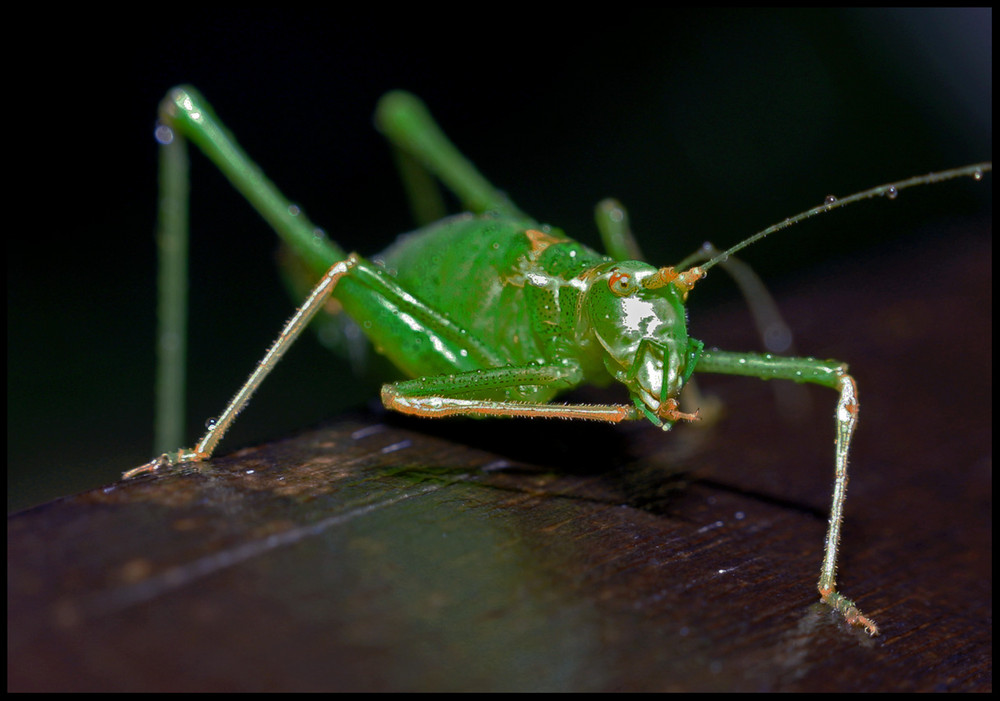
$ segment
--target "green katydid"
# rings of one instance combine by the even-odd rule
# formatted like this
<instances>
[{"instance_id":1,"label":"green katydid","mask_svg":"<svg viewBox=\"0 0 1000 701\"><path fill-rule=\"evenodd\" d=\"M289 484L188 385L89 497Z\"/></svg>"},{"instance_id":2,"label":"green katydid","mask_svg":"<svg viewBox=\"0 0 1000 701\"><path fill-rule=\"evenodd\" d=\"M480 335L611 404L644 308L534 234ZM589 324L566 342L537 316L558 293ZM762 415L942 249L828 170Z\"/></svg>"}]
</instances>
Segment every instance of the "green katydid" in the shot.
<instances>
[{"instance_id":1,"label":"green katydid","mask_svg":"<svg viewBox=\"0 0 1000 701\"><path fill-rule=\"evenodd\" d=\"M162 101L157 137L161 144L161 239L186 241L186 138L196 143L278 233L289 253L288 274L298 286L312 290L237 394L193 449L178 449L124 474L126 478L166 466L209 459L229 426L271 369L320 309L337 305L337 320L350 316L375 347L410 379L384 384L381 399L388 409L420 416L541 417L615 422L644 419L667 431L675 422L698 420L698 412L681 411L678 396L695 371L817 383L837 391L834 493L819 586L822 601L874 636L878 626L835 588L835 573L847 479L847 455L858 417L857 387L842 361L710 350L687 335L685 303L690 290L708 271L751 243L812 216L868 197L893 197L904 188L966 176L979 180L993 166L983 163L886 184L839 200L833 199L752 236L725 251L692 256L685 263L704 261L700 265L657 268L642 261L620 205L609 200L597 207L597 223L608 255L577 243L560 230L534 221L480 175L446 138L417 97L391 91L379 101L375 121L395 149L414 212L438 212L436 178L457 196L467 213L441 219L399 239L383 253L370 259L343 251L293 207L238 146L203 98L191 87L177 87ZM179 420L181 400L169 398L183 361L182 350L162 356L157 429L170 445L177 445ZM627 387L630 404L558 404L552 398L582 384L607 385L617 382ZM183 321L174 302L161 309L161 336L183 337ZM161 298L175 299L183 281L172 291L161 281ZM167 244L183 259L186 247Z\"/></svg>"}]
</instances>

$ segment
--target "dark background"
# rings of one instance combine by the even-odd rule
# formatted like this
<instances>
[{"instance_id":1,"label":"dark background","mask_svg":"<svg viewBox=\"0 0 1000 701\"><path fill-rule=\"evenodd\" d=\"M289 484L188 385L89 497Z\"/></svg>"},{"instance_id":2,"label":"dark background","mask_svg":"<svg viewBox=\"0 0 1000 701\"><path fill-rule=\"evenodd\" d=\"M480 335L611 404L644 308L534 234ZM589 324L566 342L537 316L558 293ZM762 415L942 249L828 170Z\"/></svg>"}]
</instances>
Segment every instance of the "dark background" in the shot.
<instances>
[{"instance_id":1,"label":"dark background","mask_svg":"<svg viewBox=\"0 0 1000 701\"><path fill-rule=\"evenodd\" d=\"M894 179L992 158L992 10L750 11L629 13L544 20L522 14L467 25L454 16L362 16L240 11L152 17L144 11L116 17L113 31L98 16L59 16L60 29L28 21L20 28L34 47L7 68L8 176L16 182L8 228L8 511L106 483L151 455L154 359L156 149L152 134L158 101L172 84L196 84L273 181L346 248L371 255L411 225L388 151L370 123L374 103L385 90L402 86L422 96L456 144L526 211L596 245L591 208L602 196L618 196L629 208L637 235L653 263L674 263L709 238L722 247L836 194L840 196ZM190 441L206 418L218 413L295 306L281 288L273 263L275 237L204 159L193 157ZM792 279L820 274L824 266L918 246L922 230L943 219L984 215L992 205L992 175L982 186L961 182L904 192L894 203L861 204L777 236L745 254L777 294ZM296 347L237 424L222 451L308 427L370 398L345 377L344 365L309 338ZM691 298L693 331L700 311L735 292L721 275ZM988 338L942 339L942 363L959 362L963 343L990 344ZM816 310L835 324L838 315L868 313L861 308ZM852 361L850 338L837 356ZM830 284L864 285L863 279L837 279Z\"/></svg>"}]
</instances>

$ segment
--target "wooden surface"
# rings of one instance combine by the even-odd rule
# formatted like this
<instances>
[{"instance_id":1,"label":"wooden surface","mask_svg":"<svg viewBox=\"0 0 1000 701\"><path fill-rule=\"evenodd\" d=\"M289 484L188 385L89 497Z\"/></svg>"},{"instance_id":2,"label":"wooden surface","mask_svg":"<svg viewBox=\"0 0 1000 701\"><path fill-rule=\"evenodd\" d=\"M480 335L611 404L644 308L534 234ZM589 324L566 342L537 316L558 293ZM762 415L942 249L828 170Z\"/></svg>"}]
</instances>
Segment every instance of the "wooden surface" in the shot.
<instances>
[{"instance_id":1,"label":"wooden surface","mask_svg":"<svg viewBox=\"0 0 1000 701\"><path fill-rule=\"evenodd\" d=\"M727 415L709 430L679 429L667 435L641 424L620 427L536 421L420 422L379 414L348 416L293 438L219 457L202 473L182 470L112 485L17 514L8 520L8 690L565 690L989 691L992 687L991 465L991 242L984 235L926 246L910 254L851 264L779 295L801 350L848 360L858 380L862 410L853 459L840 573L840 587L879 623L883 635L872 640L815 602L832 475L833 393L809 389L813 410L799 422L780 419L768 384L741 378L706 378L702 388L724 399ZM747 347L745 311L736 305L695 326L694 334L722 348Z\"/></svg>"}]
</instances>

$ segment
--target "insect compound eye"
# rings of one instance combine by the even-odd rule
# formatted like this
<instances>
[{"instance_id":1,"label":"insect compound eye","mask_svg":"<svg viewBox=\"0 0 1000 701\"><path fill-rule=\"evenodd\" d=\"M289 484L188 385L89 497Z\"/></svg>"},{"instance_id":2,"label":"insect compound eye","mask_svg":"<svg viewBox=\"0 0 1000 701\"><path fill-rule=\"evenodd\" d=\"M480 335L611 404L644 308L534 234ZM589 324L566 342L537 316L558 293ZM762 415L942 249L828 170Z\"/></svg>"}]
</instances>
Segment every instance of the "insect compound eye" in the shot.
<instances>
[{"instance_id":1,"label":"insect compound eye","mask_svg":"<svg viewBox=\"0 0 1000 701\"><path fill-rule=\"evenodd\" d=\"M616 295L622 297L633 294L637 288L636 282L631 274L618 270L614 270L610 275L608 279L608 285L610 290Z\"/></svg>"}]
</instances>

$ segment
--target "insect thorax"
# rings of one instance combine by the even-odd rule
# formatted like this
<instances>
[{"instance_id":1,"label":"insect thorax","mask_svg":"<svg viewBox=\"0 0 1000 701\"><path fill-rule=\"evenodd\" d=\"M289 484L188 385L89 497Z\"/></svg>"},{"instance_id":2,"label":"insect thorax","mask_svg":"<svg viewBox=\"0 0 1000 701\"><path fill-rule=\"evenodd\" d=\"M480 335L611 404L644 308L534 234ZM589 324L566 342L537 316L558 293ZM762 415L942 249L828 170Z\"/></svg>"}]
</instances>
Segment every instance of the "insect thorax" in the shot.
<instances>
[{"instance_id":1,"label":"insect thorax","mask_svg":"<svg viewBox=\"0 0 1000 701\"><path fill-rule=\"evenodd\" d=\"M382 262L404 287L430 306L447 312L448 317L503 354L508 363L518 364L553 360L555 339L571 339L574 333L575 317L580 285L574 281L581 271L610 259L568 238L559 230L541 226L532 221L490 216L459 215L442 221L401 238L375 260Z\"/></svg>"}]
</instances>

